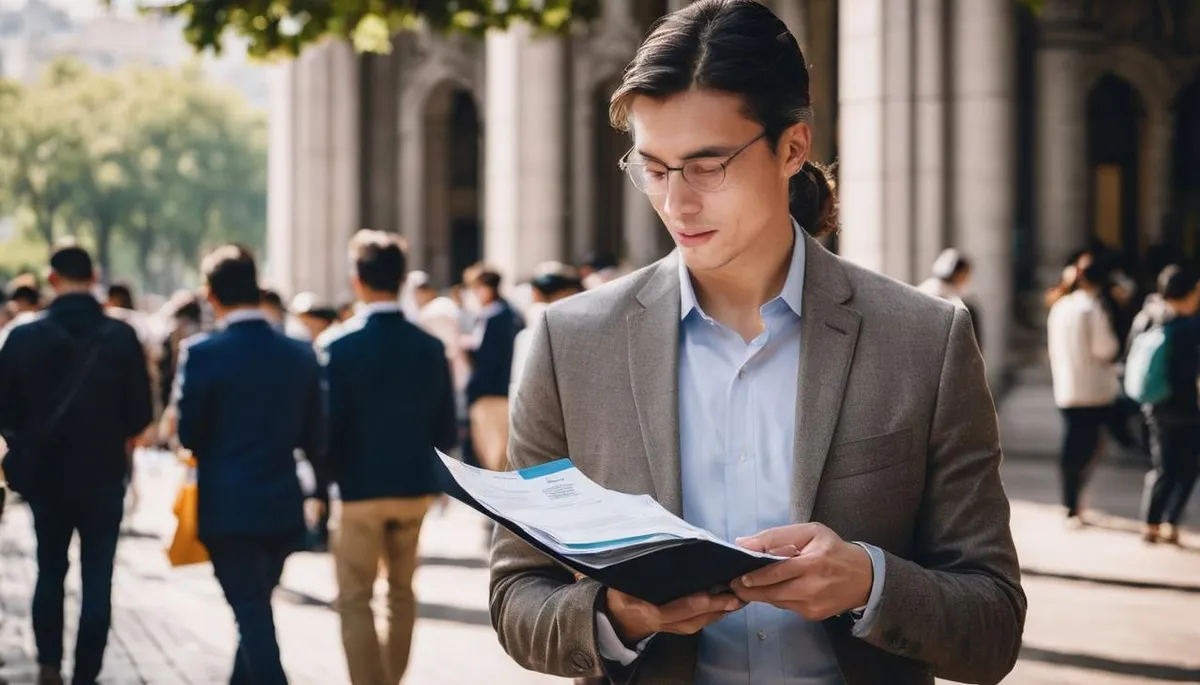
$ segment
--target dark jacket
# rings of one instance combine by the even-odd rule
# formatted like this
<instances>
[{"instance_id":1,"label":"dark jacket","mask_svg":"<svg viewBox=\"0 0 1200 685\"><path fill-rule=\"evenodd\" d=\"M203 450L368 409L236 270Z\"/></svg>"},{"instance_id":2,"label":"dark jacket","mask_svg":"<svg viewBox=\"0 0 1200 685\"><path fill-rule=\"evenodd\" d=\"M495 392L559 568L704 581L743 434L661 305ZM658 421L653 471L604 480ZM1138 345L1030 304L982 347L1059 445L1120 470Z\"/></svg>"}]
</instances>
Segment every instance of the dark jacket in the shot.
<instances>
[{"instance_id":1,"label":"dark jacket","mask_svg":"<svg viewBox=\"0 0 1200 685\"><path fill-rule=\"evenodd\" d=\"M226 535L268 535L304 531L303 491L297 473L295 450L302 449L317 474L319 487L325 483L324 453L326 423L317 360L310 346L276 333L265 320L256 319L232 324L222 331L191 337L182 346L174 394L178 413L178 436L181 444L193 452L196 459L199 491L199 533L202 538Z\"/></svg>"},{"instance_id":2,"label":"dark jacket","mask_svg":"<svg viewBox=\"0 0 1200 685\"><path fill-rule=\"evenodd\" d=\"M120 491L128 474L128 441L141 433L152 420L151 387L143 348L132 326L106 316L99 302L88 293L59 296L45 311L10 329L0 342L0 430L8 440L17 440L35 430L54 413L68 391L67 385L94 344L102 347L73 402L39 452L34 491L76 496L98 491ZM102 323L106 331L100 339Z\"/></svg>"},{"instance_id":3,"label":"dark jacket","mask_svg":"<svg viewBox=\"0 0 1200 685\"><path fill-rule=\"evenodd\" d=\"M1131 327L1129 345L1136 336L1156 325L1164 326L1169 346L1169 372L1171 395L1166 401L1147 408L1148 415L1152 420L1165 423L1200 423L1200 399L1197 384L1200 373L1200 323L1193 317L1179 318L1158 298L1148 298L1142 310L1135 318Z\"/></svg>"},{"instance_id":4,"label":"dark jacket","mask_svg":"<svg viewBox=\"0 0 1200 685\"><path fill-rule=\"evenodd\" d=\"M327 387L330 419L329 461L331 478L338 483L343 501L398 497L413 497L440 492L440 464L433 448L447 451L456 444L457 426L454 391L442 342L407 321L400 312L380 312L353 318L319 342Z\"/></svg>"},{"instance_id":5,"label":"dark jacket","mask_svg":"<svg viewBox=\"0 0 1200 685\"><path fill-rule=\"evenodd\" d=\"M466 387L467 403L472 403L479 398L488 396L507 397L510 385L515 337L525 327L522 318L504 299L497 301L500 310L484 321L484 333L479 347L471 353L472 370Z\"/></svg>"}]
</instances>

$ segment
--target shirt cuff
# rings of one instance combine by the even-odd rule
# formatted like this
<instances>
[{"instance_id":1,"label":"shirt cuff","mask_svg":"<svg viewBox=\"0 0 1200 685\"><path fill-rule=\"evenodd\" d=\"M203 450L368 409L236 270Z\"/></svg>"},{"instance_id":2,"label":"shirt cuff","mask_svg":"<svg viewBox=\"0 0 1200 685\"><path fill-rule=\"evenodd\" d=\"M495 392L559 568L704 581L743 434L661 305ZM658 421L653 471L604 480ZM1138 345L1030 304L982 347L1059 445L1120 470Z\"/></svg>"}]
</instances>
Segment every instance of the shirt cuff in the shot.
<instances>
[{"instance_id":1,"label":"shirt cuff","mask_svg":"<svg viewBox=\"0 0 1200 685\"><path fill-rule=\"evenodd\" d=\"M645 647L654 635L649 636L638 643L635 649L629 649L618 636L609 618L602 612L596 612L595 619L598 651L604 659L617 662L626 667L638 659Z\"/></svg>"},{"instance_id":2,"label":"shirt cuff","mask_svg":"<svg viewBox=\"0 0 1200 685\"><path fill-rule=\"evenodd\" d=\"M876 620L881 599L886 575L886 561L882 550L873 545L859 542L853 542L865 550L870 557L873 575L872 585L867 604L851 612L853 623L852 634L856 637L862 637L869 634Z\"/></svg>"}]
</instances>

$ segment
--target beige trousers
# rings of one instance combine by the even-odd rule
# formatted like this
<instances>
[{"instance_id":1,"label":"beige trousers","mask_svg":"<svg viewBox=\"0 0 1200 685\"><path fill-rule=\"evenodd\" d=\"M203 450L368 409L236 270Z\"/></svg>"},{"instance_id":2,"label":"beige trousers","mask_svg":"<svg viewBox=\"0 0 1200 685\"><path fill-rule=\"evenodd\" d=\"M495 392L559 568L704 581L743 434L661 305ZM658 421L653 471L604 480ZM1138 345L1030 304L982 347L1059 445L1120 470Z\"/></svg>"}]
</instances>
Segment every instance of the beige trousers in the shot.
<instances>
[{"instance_id":1,"label":"beige trousers","mask_svg":"<svg viewBox=\"0 0 1200 685\"><path fill-rule=\"evenodd\" d=\"M469 417L472 443L477 459L482 467L495 471L504 471L507 465L508 417L509 402L506 397L487 396L477 399L469 407Z\"/></svg>"},{"instance_id":2,"label":"beige trousers","mask_svg":"<svg viewBox=\"0 0 1200 685\"><path fill-rule=\"evenodd\" d=\"M416 498L391 498L342 503L339 524L332 538L337 582L339 591L336 607L340 617L343 643L352 685L395 685L400 682L408 664L417 608L412 582L417 562L417 546L423 518L435 497L429 496ZM389 629L387 639L382 645L370 605L381 562L386 570L388 582Z\"/></svg>"}]
</instances>

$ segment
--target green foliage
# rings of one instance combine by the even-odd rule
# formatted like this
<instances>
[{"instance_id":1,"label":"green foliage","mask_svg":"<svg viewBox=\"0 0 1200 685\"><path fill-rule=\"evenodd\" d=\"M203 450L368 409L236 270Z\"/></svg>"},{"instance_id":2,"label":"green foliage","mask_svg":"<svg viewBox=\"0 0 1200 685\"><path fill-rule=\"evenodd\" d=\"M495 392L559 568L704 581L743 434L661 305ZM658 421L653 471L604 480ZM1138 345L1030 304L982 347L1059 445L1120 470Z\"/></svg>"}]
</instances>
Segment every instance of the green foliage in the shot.
<instances>
[{"instance_id":1,"label":"green foliage","mask_svg":"<svg viewBox=\"0 0 1200 685\"><path fill-rule=\"evenodd\" d=\"M126 249L140 274L122 274L163 293L180 286L179 278L193 272L202 252L214 243L235 240L259 248L265 243L266 203L266 124L262 114L247 110L240 95L205 83L198 70L128 70L113 74L95 74L73 62L56 62L40 82L28 88L0 81L0 210L14 217L26 235L39 237L46 249L65 233L83 237L94 247L103 275L110 276L114 249Z\"/></svg>"},{"instance_id":2,"label":"green foliage","mask_svg":"<svg viewBox=\"0 0 1200 685\"><path fill-rule=\"evenodd\" d=\"M329 35L350 39L361 52L387 52L390 48L390 36L398 31L423 26L442 32L460 32L479 35L492 28L504 28L515 21L524 21L540 29L557 33L566 33L574 20L588 20L598 16L600 0L158 0L141 4L152 11L185 17L185 38L199 51L221 51L221 36L228 27L249 40L249 51L253 56L296 55L307 45Z\"/></svg>"}]
</instances>

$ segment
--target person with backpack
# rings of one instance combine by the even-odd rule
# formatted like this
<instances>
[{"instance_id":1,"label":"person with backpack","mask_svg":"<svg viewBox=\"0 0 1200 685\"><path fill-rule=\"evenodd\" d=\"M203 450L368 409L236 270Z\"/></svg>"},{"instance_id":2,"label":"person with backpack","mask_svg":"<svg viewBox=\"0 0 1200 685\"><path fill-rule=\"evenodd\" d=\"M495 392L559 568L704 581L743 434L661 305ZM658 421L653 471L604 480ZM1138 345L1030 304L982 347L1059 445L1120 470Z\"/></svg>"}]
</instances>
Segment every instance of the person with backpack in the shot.
<instances>
[{"instance_id":1,"label":"person with backpack","mask_svg":"<svg viewBox=\"0 0 1200 685\"><path fill-rule=\"evenodd\" d=\"M1179 543L1178 525L1200 470L1200 401L1197 384L1200 373L1200 324L1195 317L1200 307L1200 272L1192 266L1167 266L1159 277L1159 298L1150 298L1133 323L1126 367L1125 390L1128 395L1141 403L1150 429L1153 468L1147 475L1143 501L1145 521L1144 539L1148 542Z\"/></svg>"},{"instance_id":2,"label":"person with backpack","mask_svg":"<svg viewBox=\"0 0 1200 685\"><path fill-rule=\"evenodd\" d=\"M39 666L38 685L61 685L64 642L64 581L70 567L68 551L75 531L79 533L82 589L72 684L94 685L100 673L110 627L112 578L129 472L129 455L135 442L152 420L151 388L143 346L131 325L107 316L93 293L95 273L90 255L77 245L57 248L50 259L50 282L57 296L45 310L12 327L0 342L0 432L10 447L3 466L10 486L24 497L32 511L37 542L38 575L32 605L32 622Z\"/></svg>"}]
</instances>

